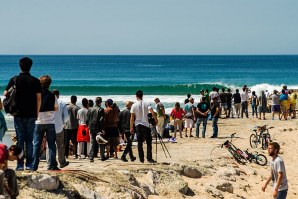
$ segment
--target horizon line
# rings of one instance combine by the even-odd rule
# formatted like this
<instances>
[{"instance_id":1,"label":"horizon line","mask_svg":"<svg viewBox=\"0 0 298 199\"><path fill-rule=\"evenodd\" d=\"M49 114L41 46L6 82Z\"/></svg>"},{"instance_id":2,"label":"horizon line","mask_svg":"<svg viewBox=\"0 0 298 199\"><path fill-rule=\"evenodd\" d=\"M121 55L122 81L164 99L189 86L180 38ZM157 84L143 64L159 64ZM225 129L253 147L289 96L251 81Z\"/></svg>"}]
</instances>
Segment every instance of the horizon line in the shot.
<instances>
[{"instance_id":1,"label":"horizon line","mask_svg":"<svg viewBox=\"0 0 298 199\"><path fill-rule=\"evenodd\" d=\"M297 56L298 54L0 54L0 56L25 56L23 55L32 56Z\"/></svg>"}]
</instances>

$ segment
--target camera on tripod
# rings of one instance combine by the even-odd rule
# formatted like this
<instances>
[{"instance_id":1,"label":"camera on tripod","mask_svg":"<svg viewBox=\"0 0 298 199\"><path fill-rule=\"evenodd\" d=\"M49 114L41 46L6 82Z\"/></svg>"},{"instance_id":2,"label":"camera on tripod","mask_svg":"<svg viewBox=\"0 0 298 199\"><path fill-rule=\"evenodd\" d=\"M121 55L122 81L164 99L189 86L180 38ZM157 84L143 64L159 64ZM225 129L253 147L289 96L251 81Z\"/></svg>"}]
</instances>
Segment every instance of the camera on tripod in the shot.
<instances>
[{"instance_id":1,"label":"camera on tripod","mask_svg":"<svg viewBox=\"0 0 298 199\"><path fill-rule=\"evenodd\" d=\"M151 125L155 126L156 124L155 120L151 112L150 114L149 112L148 116L148 120Z\"/></svg>"}]
</instances>

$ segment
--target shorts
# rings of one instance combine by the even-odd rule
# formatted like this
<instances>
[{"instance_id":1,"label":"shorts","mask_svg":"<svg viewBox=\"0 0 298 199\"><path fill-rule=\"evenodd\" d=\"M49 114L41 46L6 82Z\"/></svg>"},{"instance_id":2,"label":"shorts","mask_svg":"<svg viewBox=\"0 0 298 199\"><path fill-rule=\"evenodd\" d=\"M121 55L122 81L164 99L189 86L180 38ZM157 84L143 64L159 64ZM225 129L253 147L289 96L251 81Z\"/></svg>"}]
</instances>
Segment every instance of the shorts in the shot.
<instances>
[{"instance_id":1,"label":"shorts","mask_svg":"<svg viewBox=\"0 0 298 199\"><path fill-rule=\"evenodd\" d=\"M225 108L227 108L227 104L225 103L220 103L220 107L227 109Z\"/></svg>"},{"instance_id":2,"label":"shorts","mask_svg":"<svg viewBox=\"0 0 298 199\"><path fill-rule=\"evenodd\" d=\"M261 106L257 106L259 107L257 108L259 113L265 113L266 111L266 107Z\"/></svg>"},{"instance_id":3,"label":"shorts","mask_svg":"<svg viewBox=\"0 0 298 199\"><path fill-rule=\"evenodd\" d=\"M288 107L282 106L281 105L281 110L284 114L285 113L288 111L287 108Z\"/></svg>"},{"instance_id":4,"label":"shorts","mask_svg":"<svg viewBox=\"0 0 298 199\"><path fill-rule=\"evenodd\" d=\"M185 121L185 128L193 128L194 126L194 121L195 120L186 118Z\"/></svg>"},{"instance_id":5,"label":"shorts","mask_svg":"<svg viewBox=\"0 0 298 199\"><path fill-rule=\"evenodd\" d=\"M280 105L272 105L271 110L273 112L280 112Z\"/></svg>"},{"instance_id":6,"label":"shorts","mask_svg":"<svg viewBox=\"0 0 298 199\"><path fill-rule=\"evenodd\" d=\"M296 104L291 104L290 107L291 111L295 111L296 107Z\"/></svg>"}]
</instances>

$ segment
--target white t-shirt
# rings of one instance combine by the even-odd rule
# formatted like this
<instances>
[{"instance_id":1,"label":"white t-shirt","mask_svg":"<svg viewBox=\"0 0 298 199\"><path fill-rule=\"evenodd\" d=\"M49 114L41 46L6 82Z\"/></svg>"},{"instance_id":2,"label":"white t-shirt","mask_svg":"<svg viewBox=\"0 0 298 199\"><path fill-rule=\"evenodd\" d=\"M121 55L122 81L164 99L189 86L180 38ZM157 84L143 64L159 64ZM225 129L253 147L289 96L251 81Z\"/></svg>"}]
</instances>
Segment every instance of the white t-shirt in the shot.
<instances>
[{"instance_id":1,"label":"white t-shirt","mask_svg":"<svg viewBox=\"0 0 298 199\"><path fill-rule=\"evenodd\" d=\"M56 133L61 133L63 130L64 125L69 118L67 107L65 103L58 99L57 100L59 107L58 105L58 110L59 111L55 112L54 120L55 118L55 127Z\"/></svg>"},{"instance_id":2,"label":"white t-shirt","mask_svg":"<svg viewBox=\"0 0 298 199\"><path fill-rule=\"evenodd\" d=\"M84 107L82 107L82 108L78 110L77 117L77 118L79 121L79 125L86 125L87 117L88 109L87 109Z\"/></svg>"},{"instance_id":3,"label":"white t-shirt","mask_svg":"<svg viewBox=\"0 0 298 199\"><path fill-rule=\"evenodd\" d=\"M149 127L148 117L149 109L151 109L152 108L150 103L144 102L143 100L139 100L141 101L138 101L132 105L130 113L134 113L135 115L135 123L134 121L135 126L139 125L143 125L144 126Z\"/></svg>"},{"instance_id":4,"label":"white t-shirt","mask_svg":"<svg viewBox=\"0 0 298 199\"><path fill-rule=\"evenodd\" d=\"M288 185L287 180L285 166L284 161L278 156L274 159L276 160L271 161L271 168L273 179L274 185L274 189L275 187L278 176L278 173L281 172L283 173L283 178L279 187L278 191L280 191L288 189Z\"/></svg>"},{"instance_id":5,"label":"white t-shirt","mask_svg":"<svg viewBox=\"0 0 298 199\"><path fill-rule=\"evenodd\" d=\"M211 91L209 95L210 97L212 103L213 101L214 96L215 97L219 98L219 94L215 91Z\"/></svg>"},{"instance_id":6,"label":"white t-shirt","mask_svg":"<svg viewBox=\"0 0 298 199\"><path fill-rule=\"evenodd\" d=\"M247 94L249 93L243 92L240 93L241 101L241 102L245 102L249 100L249 95Z\"/></svg>"},{"instance_id":7,"label":"white t-shirt","mask_svg":"<svg viewBox=\"0 0 298 199\"><path fill-rule=\"evenodd\" d=\"M38 118L37 119L35 123L38 124L55 124L55 111L48 111L44 112L39 112ZM57 108L58 108L58 103L56 97L55 98L55 102L54 107Z\"/></svg>"}]
</instances>

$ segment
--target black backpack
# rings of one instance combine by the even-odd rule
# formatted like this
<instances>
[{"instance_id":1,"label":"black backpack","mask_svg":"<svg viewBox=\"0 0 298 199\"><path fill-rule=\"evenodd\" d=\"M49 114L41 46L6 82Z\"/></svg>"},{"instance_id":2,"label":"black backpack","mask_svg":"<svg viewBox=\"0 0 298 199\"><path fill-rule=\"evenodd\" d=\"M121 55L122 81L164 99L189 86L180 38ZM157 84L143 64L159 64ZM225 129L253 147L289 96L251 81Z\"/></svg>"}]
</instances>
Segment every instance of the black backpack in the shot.
<instances>
[{"instance_id":1,"label":"black backpack","mask_svg":"<svg viewBox=\"0 0 298 199\"><path fill-rule=\"evenodd\" d=\"M13 116L17 115L19 112L19 111L16 106L15 100L16 96L16 82L17 76L13 78L13 82L14 82L13 86L10 87L7 94L5 99L3 101L3 105L6 113L10 113Z\"/></svg>"}]
</instances>

